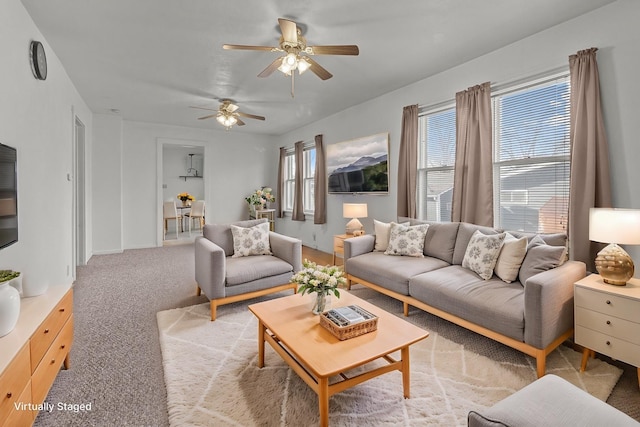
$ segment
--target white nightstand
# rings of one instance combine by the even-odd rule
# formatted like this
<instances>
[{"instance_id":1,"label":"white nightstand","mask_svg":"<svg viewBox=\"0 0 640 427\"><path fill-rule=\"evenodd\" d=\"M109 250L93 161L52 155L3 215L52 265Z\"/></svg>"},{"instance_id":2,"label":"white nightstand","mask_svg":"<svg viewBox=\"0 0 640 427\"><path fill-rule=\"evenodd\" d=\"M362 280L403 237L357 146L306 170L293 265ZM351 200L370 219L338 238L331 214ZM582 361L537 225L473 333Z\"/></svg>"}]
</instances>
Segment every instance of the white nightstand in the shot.
<instances>
[{"instance_id":1,"label":"white nightstand","mask_svg":"<svg viewBox=\"0 0 640 427\"><path fill-rule=\"evenodd\" d=\"M575 342L584 348L581 371L585 371L589 357L594 351L637 367L639 384L640 382L640 280L634 278L629 281L626 286L618 286L606 284L599 275L593 274L575 283L574 294Z\"/></svg>"}]
</instances>

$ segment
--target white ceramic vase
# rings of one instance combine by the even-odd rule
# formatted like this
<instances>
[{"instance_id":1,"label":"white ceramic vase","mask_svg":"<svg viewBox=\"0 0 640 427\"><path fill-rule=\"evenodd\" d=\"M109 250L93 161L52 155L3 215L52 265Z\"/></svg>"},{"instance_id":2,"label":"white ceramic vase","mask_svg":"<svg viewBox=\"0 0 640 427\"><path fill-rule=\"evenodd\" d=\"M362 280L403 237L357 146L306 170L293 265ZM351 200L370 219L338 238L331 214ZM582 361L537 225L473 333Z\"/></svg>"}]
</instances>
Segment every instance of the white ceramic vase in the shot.
<instances>
[{"instance_id":1,"label":"white ceramic vase","mask_svg":"<svg viewBox=\"0 0 640 427\"><path fill-rule=\"evenodd\" d=\"M46 280L42 280L34 279L30 276L23 280L22 285L22 296L23 298L38 296L44 294L48 289L49 284Z\"/></svg>"},{"instance_id":2,"label":"white ceramic vase","mask_svg":"<svg viewBox=\"0 0 640 427\"><path fill-rule=\"evenodd\" d=\"M10 281L0 283L0 337L8 334L15 328L20 314L20 295L17 289L16 289L10 285Z\"/></svg>"}]
</instances>

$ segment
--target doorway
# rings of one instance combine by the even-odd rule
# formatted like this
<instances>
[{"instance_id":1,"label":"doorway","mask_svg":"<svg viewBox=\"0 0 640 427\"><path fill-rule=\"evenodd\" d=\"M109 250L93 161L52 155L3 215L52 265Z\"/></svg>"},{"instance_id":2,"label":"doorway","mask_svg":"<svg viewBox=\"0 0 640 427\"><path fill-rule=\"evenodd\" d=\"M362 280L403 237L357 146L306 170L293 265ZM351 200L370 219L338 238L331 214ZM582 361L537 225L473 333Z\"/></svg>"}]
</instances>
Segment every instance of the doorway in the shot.
<instances>
[{"instance_id":1,"label":"doorway","mask_svg":"<svg viewBox=\"0 0 640 427\"><path fill-rule=\"evenodd\" d=\"M86 155L85 135L86 131L85 127L81 120L76 116L74 122L74 130L73 159L74 168L73 205L73 263L72 274L74 281L76 277L76 268L86 264L86 216L85 183L86 167L85 163Z\"/></svg>"}]
</instances>

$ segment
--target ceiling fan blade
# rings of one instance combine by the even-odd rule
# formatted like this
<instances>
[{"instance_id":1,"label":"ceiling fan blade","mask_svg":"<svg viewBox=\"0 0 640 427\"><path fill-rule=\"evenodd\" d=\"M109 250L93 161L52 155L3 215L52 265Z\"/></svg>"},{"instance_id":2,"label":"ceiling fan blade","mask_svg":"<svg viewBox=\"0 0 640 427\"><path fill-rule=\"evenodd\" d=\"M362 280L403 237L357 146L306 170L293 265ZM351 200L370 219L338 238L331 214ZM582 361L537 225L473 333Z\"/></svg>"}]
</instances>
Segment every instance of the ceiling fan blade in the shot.
<instances>
[{"instance_id":1,"label":"ceiling fan blade","mask_svg":"<svg viewBox=\"0 0 640 427\"><path fill-rule=\"evenodd\" d=\"M223 49L228 50L250 50L267 51L271 51L278 50L280 49L276 47L264 46L242 45L227 44L223 44Z\"/></svg>"},{"instance_id":2,"label":"ceiling fan blade","mask_svg":"<svg viewBox=\"0 0 640 427\"><path fill-rule=\"evenodd\" d=\"M281 64L282 62L282 58L280 57L275 60L266 68L260 73L259 72L258 77L267 77L271 75Z\"/></svg>"},{"instance_id":3,"label":"ceiling fan blade","mask_svg":"<svg viewBox=\"0 0 640 427\"><path fill-rule=\"evenodd\" d=\"M280 27L282 35L284 41L292 45L297 45L298 41L297 30L297 26L295 22L284 18L279 18L278 20Z\"/></svg>"},{"instance_id":4,"label":"ceiling fan blade","mask_svg":"<svg viewBox=\"0 0 640 427\"><path fill-rule=\"evenodd\" d=\"M265 120L265 117L256 115L249 114L241 112L237 111L239 112L236 112L237 115L242 117L255 119L260 120Z\"/></svg>"},{"instance_id":5,"label":"ceiling fan blade","mask_svg":"<svg viewBox=\"0 0 640 427\"><path fill-rule=\"evenodd\" d=\"M235 104L227 103L224 109L230 113L231 113L235 112L239 107L236 105Z\"/></svg>"},{"instance_id":6,"label":"ceiling fan blade","mask_svg":"<svg viewBox=\"0 0 640 427\"><path fill-rule=\"evenodd\" d=\"M319 77L323 80L326 80L332 77L333 75L324 68L317 63L316 61L309 57L304 57L304 58L310 65L309 69L313 72Z\"/></svg>"},{"instance_id":7,"label":"ceiling fan blade","mask_svg":"<svg viewBox=\"0 0 640 427\"><path fill-rule=\"evenodd\" d=\"M352 55L356 56L359 55L359 49L357 45L335 45L331 46L309 46L310 52L311 54L320 55Z\"/></svg>"},{"instance_id":8,"label":"ceiling fan blade","mask_svg":"<svg viewBox=\"0 0 640 427\"><path fill-rule=\"evenodd\" d=\"M242 120L236 117L237 123L235 123L239 126L244 126L245 124Z\"/></svg>"},{"instance_id":9,"label":"ceiling fan blade","mask_svg":"<svg viewBox=\"0 0 640 427\"><path fill-rule=\"evenodd\" d=\"M193 106L189 106L189 108L198 109L200 109L210 111L219 111L217 110L208 108Z\"/></svg>"},{"instance_id":10,"label":"ceiling fan blade","mask_svg":"<svg viewBox=\"0 0 640 427\"><path fill-rule=\"evenodd\" d=\"M212 115L208 115L201 117L199 117L198 120L208 119L214 117L215 117L219 114L210 114Z\"/></svg>"}]
</instances>

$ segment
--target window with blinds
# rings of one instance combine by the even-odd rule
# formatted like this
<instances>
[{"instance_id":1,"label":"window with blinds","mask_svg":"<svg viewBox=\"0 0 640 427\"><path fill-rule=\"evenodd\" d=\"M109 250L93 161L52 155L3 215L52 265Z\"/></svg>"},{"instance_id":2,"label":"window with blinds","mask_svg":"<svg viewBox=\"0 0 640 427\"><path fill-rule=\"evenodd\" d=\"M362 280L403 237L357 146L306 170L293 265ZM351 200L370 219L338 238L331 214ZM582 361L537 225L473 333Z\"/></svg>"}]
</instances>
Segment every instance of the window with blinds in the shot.
<instances>
[{"instance_id":1,"label":"window with blinds","mask_svg":"<svg viewBox=\"0 0 640 427\"><path fill-rule=\"evenodd\" d=\"M570 115L570 86L568 73L559 76L531 81L515 86L495 91L492 97L494 172L494 226L505 229L535 232L566 232L568 211L570 160L569 125ZM443 222L450 222L456 142L455 105L434 109L422 109L419 119L418 171L417 178L417 218Z\"/></svg>"},{"instance_id":2,"label":"window with blinds","mask_svg":"<svg viewBox=\"0 0 640 427\"><path fill-rule=\"evenodd\" d=\"M418 170L417 177L417 218L441 222L451 222L451 208L455 154L456 131L455 122L455 108L452 106L448 108L423 112L419 118Z\"/></svg>"},{"instance_id":3,"label":"window with blinds","mask_svg":"<svg viewBox=\"0 0 640 427\"><path fill-rule=\"evenodd\" d=\"M315 166L315 147L305 147L303 155L303 202L304 212L311 214L314 212L314 188ZM293 149L290 149L285 157L284 170L284 187L283 204L285 211L292 211L295 194L295 176L296 164Z\"/></svg>"},{"instance_id":4,"label":"window with blinds","mask_svg":"<svg viewBox=\"0 0 640 427\"><path fill-rule=\"evenodd\" d=\"M558 78L500 92L492 95L493 111L494 159L494 225L499 228L534 232L557 232L566 231L568 210L570 162L569 125L570 106L569 102L570 92L569 77L566 75Z\"/></svg>"}]
</instances>

